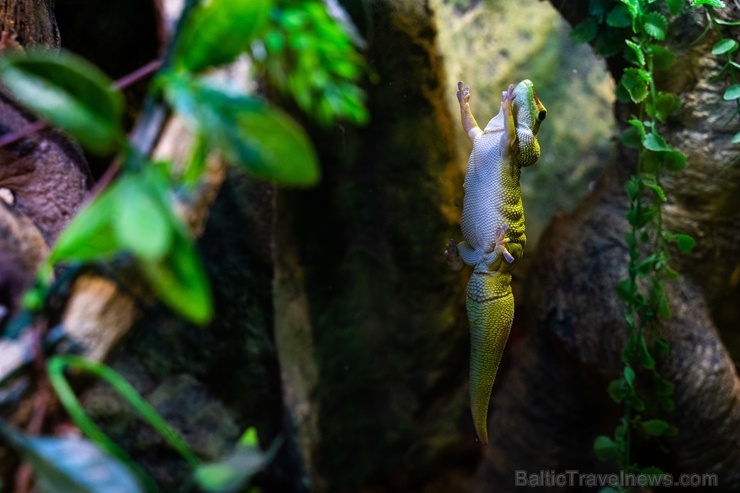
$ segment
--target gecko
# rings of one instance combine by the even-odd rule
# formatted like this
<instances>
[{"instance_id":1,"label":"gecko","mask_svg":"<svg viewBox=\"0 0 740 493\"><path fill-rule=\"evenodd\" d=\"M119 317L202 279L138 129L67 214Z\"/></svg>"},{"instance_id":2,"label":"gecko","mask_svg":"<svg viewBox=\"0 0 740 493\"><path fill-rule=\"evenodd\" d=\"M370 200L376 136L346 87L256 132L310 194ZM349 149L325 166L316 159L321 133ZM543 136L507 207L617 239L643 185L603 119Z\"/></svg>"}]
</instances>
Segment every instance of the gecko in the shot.
<instances>
[{"instance_id":1,"label":"gecko","mask_svg":"<svg viewBox=\"0 0 740 493\"><path fill-rule=\"evenodd\" d=\"M492 388L514 316L514 299L511 287L511 273L522 257L526 242L523 206L519 181L521 168L533 165L539 158L540 148L537 136L540 125L548 113L537 96L531 81L525 80L516 86L512 84L502 94L500 111L482 131L477 124L470 108L470 88L459 81L457 96L460 108L462 125L473 144L465 176L461 228L464 240L457 244L452 238L444 252L451 269L458 271L467 265L473 268L467 288L466 305L471 334L470 369L470 405L474 427L482 444L488 443L487 415Z\"/></svg>"}]
</instances>

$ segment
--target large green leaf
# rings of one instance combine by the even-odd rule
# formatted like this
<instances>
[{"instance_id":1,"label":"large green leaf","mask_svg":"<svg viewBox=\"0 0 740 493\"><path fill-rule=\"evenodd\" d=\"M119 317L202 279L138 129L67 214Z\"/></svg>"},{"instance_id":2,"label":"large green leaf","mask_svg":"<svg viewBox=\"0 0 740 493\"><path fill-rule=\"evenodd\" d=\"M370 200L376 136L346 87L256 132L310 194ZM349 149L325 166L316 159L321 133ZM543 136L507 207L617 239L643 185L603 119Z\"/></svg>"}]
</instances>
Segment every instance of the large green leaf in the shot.
<instances>
[{"instance_id":1,"label":"large green leaf","mask_svg":"<svg viewBox=\"0 0 740 493\"><path fill-rule=\"evenodd\" d=\"M201 71L211 66L217 66L231 62L249 47L250 42L267 21L272 4L272 0L207 0L195 7L186 20L175 53L174 64L193 72Z\"/></svg>"},{"instance_id":2,"label":"large green leaf","mask_svg":"<svg viewBox=\"0 0 740 493\"><path fill-rule=\"evenodd\" d=\"M201 131L211 146L219 150L232 162L240 165L256 176L288 185L307 186L315 184L319 179L320 173L317 159L312 145L302 128L285 113L261 100L232 92L225 88L216 88L200 82L189 83L173 78L167 83L167 94L172 104Z\"/></svg>"},{"instance_id":3,"label":"large green leaf","mask_svg":"<svg viewBox=\"0 0 740 493\"><path fill-rule=\"evenodd\" d=\"M235 125L228 127L226 131L215 137L225 153L256 176L291 185L312 185L318 182L320 176L318 163L311 143L301 127L297 124L285 113L264 103L258 102L257 105L247 104L239 108L235 116L236 120Z\"/></svg>"},{"instance_id":4,"label":"large green leaf","mask_svg":"<svg viewBox=\"0 0 740 493\"><path fill-rule=\"evenodd\" d=\"M141 493L141 488L130 472L119 462L88 441L77 437L63 438L47 438L31 437L11 429L3 424L0 428L0 434L31 464L40 489L45 493Z\"/></svg>"},{"instance_id":5,"label":"large green leaf","mask_svg":"<svg viewBox=\"0 0 740 493\"><path fill-rule=\"evenodd\" d=\"M112 256L119 250L120 246L113 229L113 219L117 203L115 193L110 190L106 190L99 196L81 210L62 232L54 244L49 258L52 263L66 260L71 261L88 261Z\"/></svg>"},{"instance_id":6,"label":"large green leaf","mask_svg":"<svg viewBox=\"0 0 740 493\"><path fill-rule=\"evenodd\" d=\"M132 251L137 257L148 260L156 260L162 258L168 251L172 242L173 232L173 225L168 219L168 212L164 210L166 204L163 197L158 196L158 190L149 185L145 175L129 175L123 177L116 186L118 211L115 217L115 230L122 248Z\"/></svg>"},{"instance_id":7,"label":"large green leaf","mask_svg":"<svg viewBox=\"0 0 740 493\"><path fill-rule=\"evenodd\" d=\"M162 301L179 314L199 324L205 324L211 319L213 308L209 282L201 261L190 239L180 230L176 228L171 249L166 256L158 260L151 260L141 259L140 264L142 271Z\"/></svg>"},{"instance_id":8,"label":"large green leaf","mask_svg":"<svg viewBox=\"0 0 740 493\"><path fill-rule=\"evenodd\" d=\"M98 69L83 59L70 53L29 52L27 56L5 56L0 59L0 80L19 102L55 125L69 132L93 153L106 153L114 150L123 138L121 123L123 100L121 94L112 88L112 82Z\"/></svg>"}]
</instances>

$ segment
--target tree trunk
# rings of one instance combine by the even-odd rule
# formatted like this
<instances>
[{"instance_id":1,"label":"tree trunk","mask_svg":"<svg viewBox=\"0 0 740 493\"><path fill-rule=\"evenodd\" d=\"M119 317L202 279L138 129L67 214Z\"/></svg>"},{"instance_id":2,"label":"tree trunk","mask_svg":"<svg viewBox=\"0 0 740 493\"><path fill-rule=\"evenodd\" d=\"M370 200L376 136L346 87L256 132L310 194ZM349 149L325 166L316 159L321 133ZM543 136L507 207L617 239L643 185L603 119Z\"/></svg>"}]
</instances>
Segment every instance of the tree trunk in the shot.
<instances>
[{"instance_id":1,"label":"tree trunk","mask_svg":"<svg viewBox=\"0 0 740 493\"><path fill-rule=\"evenodd\" d=\"M446 241L457 233L462 195L462 173L456 162L452 117L448 110L449 89L440 83L445 80L441 56L437 50L435 15L428 2L373 1L363 11L361 3L346 2L351 14L370 42L366 57L378 76L378 83L368 87L369 126L357 129L338 125L326 130L306 122L321 157L323 177L319 188L303 191L279 190L277 205L277 259L282 279L290 279L291 300L305 299L289 305L281 293L276 308L278 327L286 327L292 340L311 339L314 360L305 362L304 379L293 383L305 397L302 409L319 416L303 447L311 450L309 466L317 491L356 491L363 486L392 484L404 492L438 480L442 464L449 468L451 456L475 457L478 452L467 410L466 378L468 338L464 310L463 279L448 269L442 254ZM280 355L285 364L295 364L298 353L312 348L292 346ZM305 422L297 405L292 406L294 421ZM463 438L458 431L461 427L470 432Z\"/></svg>"}]
</instances>

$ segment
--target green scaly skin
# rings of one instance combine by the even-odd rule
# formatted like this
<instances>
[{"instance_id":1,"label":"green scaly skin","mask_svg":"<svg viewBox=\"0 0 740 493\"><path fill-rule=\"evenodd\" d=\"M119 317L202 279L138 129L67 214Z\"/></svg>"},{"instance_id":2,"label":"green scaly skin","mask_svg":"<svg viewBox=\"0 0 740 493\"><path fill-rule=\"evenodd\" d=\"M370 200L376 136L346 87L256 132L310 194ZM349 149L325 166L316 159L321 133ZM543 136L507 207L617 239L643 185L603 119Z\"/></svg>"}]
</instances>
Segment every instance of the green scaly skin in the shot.
<instances>
[{"instance_id":1,"label":"green scaly skin","mask_svg":"<svg viewBox=\"0 0 740 493\"><path fill-rule=\"evenodd\" d=\"M476 123L469 106L470 90L459 83L457 96L460 104L463 127L474 143L466 175L461 227L465 241L458 244L451 240L445 253L452 268L459 271L466 264L474 268L468 285L466 304L471 332L470 400L473 421L480 441L484 444L488 442L487 413L493 384L514 317L514 300L510 284L512 271L521 259L526 242L523 208L519 180L521 167L533 165L541 154L536 136L541 122L546 117L546 109L539 100L530 81L524 80L516 88L512 85L502 95L501 110L482 131Z\"/></svg>"}]
</instances>

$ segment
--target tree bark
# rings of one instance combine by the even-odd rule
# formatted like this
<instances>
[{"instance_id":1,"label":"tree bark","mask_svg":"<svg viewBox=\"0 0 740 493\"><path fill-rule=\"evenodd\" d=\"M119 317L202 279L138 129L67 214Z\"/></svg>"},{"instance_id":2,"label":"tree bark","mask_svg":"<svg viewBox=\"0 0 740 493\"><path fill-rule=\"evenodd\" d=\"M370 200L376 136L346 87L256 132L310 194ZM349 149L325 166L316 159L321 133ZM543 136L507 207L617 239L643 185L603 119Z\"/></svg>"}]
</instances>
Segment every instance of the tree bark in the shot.
<instances>
[{"instance_id":1,"label":"tree bark","mask_svg":"<svg viewBox=\"0 0 740 493\"><path fill-rule=\"evenodd\" d=\"M297 340L310 336L314 359L305 363L307 377L291 385L309 386L304 408L318 415L317 429L306 437L311 452L309 467L316 491L357 491L362 487L395 488L406 491L449 478L447 468L453 461L461 469L459 456L475 457L478 452L467 410L466 380L468 341L464 310L464 280L447 268L442 252L449 238L456 235L462 196L462 173L456 161L452 118L447 103L454 94L440 83L445 80L441 56L437 49L434 13L428 2L373 1L367 4L346 2L348 10L369 42L366 57L380 80L367 88L371 121L364 129L337 125L327 130L305 121L321 157L323 177L319 188L303 191L279 190L276 217L278 235L276 261L298 295L279 294L276 309L278 327L294 327L285 337ZM305 299L305 320L295 322L297 302L289 305L285 299ZM290 365L300 361L287 352L280 357ZM306 422L294 409L293 421ZM462 427L470 433L463 438L457 431ZM317 371L318 382L311 381Z\"/></svg>"}]
</instances>

